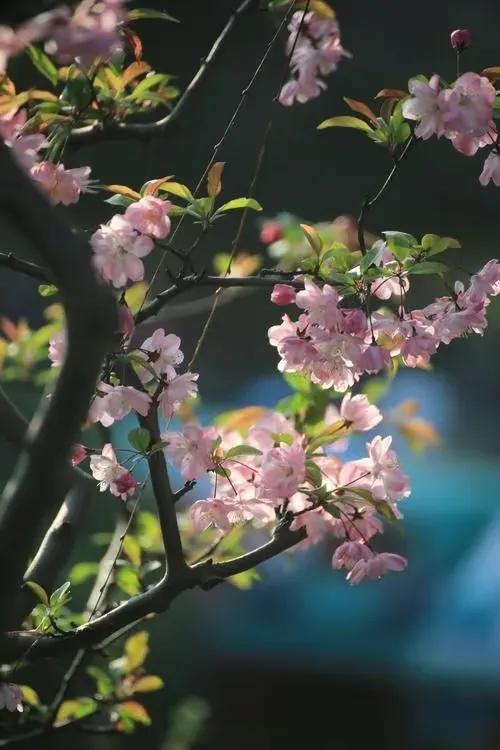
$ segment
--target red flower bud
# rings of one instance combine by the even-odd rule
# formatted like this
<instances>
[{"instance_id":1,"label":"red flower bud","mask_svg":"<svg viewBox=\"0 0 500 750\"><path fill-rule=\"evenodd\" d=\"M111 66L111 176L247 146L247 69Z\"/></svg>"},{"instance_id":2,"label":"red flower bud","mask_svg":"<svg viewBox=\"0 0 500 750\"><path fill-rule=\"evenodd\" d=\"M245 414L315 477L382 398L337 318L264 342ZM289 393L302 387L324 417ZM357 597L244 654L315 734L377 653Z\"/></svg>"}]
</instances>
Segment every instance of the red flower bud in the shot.
<instances>
[{"instance_id":1,"label":"red flower bud","mask_svg":"<svg viewBox=\"0 0 500 750\"><path fill-rule=\"evenodd\" d=\"M450 41L453 48L461 51L465 48L469 46L471 42L471 32L467 29L456 29L451 33L450 37Z\"/></svg>"},{"instance_id":2,"label":"red flower bud","mask_svg":"<svg viewBox=\"0 0 500 750\"><path fill-rule=\"evenodd\" d=\"M262 243L268 245L273 243L277 241L282 238L283 234L283 229L281 225L278 221L270 220L265 222L261 230L260 235L260 239Z\"/></svg>"},{"instance_id":3,"label":"red flower bud","mask_svg":"<svg viewBox=\"0 0 500 750\"><path fill-rule=\"evenodd\" d=\"M271 296L271 301L275 304L279 306L285 306L291 304L295 302L296 292L294 288L289 285L283 284L276 284L273 289Z\"/></svg>"}]
</instances>

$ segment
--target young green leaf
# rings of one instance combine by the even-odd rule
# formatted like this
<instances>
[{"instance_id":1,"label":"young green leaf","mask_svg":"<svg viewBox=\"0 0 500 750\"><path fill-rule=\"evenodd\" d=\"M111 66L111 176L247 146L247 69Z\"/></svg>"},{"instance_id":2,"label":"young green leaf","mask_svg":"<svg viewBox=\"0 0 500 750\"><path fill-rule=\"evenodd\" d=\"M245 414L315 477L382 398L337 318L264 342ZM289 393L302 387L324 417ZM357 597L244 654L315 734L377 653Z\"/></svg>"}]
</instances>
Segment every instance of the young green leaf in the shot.
<instances>
[{"instance_id":1,"label":"young green leaf","mask_svg":"<svg viewBox=\"0 0 500 750\"><path fill-rule=\"evenodd\" d=\"M351 116L336 116L322 121L317 127L317 129L324 129L332 127L340 127L351 128L363 131L369 133L373 132L373 131L369 124L362 119Z\"/></svg>"},{"instance_id":2,"label":"young green leaf","mask_svg":"<svg viewBox=\"0 0 500 750\"><path fill-rule=\"evenodd\" d=\"M48 607L50 606L49 602L49 598L47 592L37 583L33 581L26 581L24 584L25 587L29 588L32 592L44 605Z\"/></svg>"},{"instance_id":3,"label":"young green leaf","mask_svg":"<svg viewBox=\"0 0 500 750\"><path fill-rule=\"evenodd\" d=\"M258 449L250 445L241 444L243 445L238 445L231 448L226 452L225 458L234 458L239 456L252 455L262 455L262 452Z\"/></svg>"},{"instance_id":4,"label":"young green leaf","mask_svg":"<svg viewBox=\"0 0 500 750\"><path fill-rule=\"evenodd\" d=\"M148 8L138 8L129 10L127 15L129 20L133 21L147 19L155 19L164 20L172 22L179 22L179 20L165 11Z\"/></svg>"},{"instance_id":5,"label":"young green leaf","mask_svg":"<svg viewBox=\"0 0 500 750\"><path fill-rule=\"evenodd\" d=\"M441 276L445 273L448 269L446 265L442 263L434 261L427 261L416 264L407 270L408 275L429 275L433 274Z\"/></svg>"},{"instance_id":6,"label":"young green leaf","mask_svg":"<svg viewBox=\"0 0 500 750\"><path fill-rule=\"evenodd\" d=\"M146 453L149 447L151 442L151 438L150 434L148 430L144 428L136 428L128 433L128 441L131 446L141 453Z\"/></svg>"},{"instance_id":7,"label":"young green leaf","mask_svg":"<svg viewBox=\"0 0 500 750\"><path fill-rule=\"evenodd\" d=\"M255 199L243 197L241 198L232 199L218 208L217 214L231 210L251 209L257 211L263 211L262 207Z\"/></svg>"},{"instance_id":8,"label":"young green leaf","mask_svg":"<svg viewBox=\"0 0 500 750\"><path fill-rule=\"evenodd\" d=\"M58 84L58 72L56 67L50 58L39 48L32 44L28 44L25 49L33 64L41 74L49 80L54 87Z\"/></svg>"}]
</instances>

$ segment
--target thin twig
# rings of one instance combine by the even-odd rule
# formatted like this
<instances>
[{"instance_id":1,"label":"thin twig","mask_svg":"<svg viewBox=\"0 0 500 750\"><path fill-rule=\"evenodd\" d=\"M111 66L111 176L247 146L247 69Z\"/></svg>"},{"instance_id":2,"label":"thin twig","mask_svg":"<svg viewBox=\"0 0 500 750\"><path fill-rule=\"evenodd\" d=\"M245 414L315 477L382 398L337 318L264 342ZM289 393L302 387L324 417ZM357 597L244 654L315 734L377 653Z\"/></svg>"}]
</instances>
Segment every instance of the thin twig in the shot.
<instances>
[{"instance_id":1,"label":"thin twig","mask_svg":"<svg viewBox=\"0 0 500 750\"><path fill-rule=\"evenodd\" d=\"M162 118L153 122L145 123L107 123L100 121L95 122L90 125L75 129L71 132L70 141L78 143L87 143L94 140L100 140L104 137L108 137L114 140L118 137L130 138L134 137L145 138L164 134L170 128L175 125L183 113L193 93L199 86L237 20L250 6L254 0L243 0L231 15L206 56L202 61L197 72L169 114Z\"/></svg>"}]
</instances>

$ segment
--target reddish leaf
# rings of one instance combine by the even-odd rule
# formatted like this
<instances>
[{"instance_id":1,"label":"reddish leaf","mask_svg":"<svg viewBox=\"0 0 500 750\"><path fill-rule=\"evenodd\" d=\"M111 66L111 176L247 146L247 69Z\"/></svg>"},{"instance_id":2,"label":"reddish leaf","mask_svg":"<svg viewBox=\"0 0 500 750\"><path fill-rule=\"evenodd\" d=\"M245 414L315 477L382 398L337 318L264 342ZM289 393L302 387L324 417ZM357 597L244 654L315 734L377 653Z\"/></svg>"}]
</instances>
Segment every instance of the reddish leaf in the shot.
<instances>
[{"instance_id":1,"label":"reddish leaf","mask_svg":"<svg viewBox=\"0 0 500 750\"><path fill-rule=\"evenodd\" d=\"M377 118L375 114L368 105L362 102L345 97L343 97L346 103L350 109L363 115L373 123L377 124Z\"/></svg>"}]
</instances>

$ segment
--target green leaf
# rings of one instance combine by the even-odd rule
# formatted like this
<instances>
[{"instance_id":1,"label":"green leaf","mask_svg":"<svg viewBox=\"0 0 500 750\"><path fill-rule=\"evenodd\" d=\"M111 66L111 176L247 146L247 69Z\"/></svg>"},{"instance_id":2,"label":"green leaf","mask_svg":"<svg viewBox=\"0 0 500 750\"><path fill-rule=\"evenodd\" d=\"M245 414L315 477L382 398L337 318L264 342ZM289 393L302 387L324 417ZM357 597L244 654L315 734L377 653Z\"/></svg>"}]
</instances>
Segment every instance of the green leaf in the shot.
<instances>
[{"instance_id":1,"label":"green leaf","mask_svg":"<svg viewBox=\"0 0 500 750\"><path fill-rule=\"evenodd\" d=\"M321 238L316 228L313 226L306 224L300 224L300 227L313 251L317 256L320 256L323 247L323 243Z\"/></svg>"},{"instance_id":2,"label":"green leaf","mask_svg":"<svg viewBox=\"0 0 500 750\"><path fill-rule=\"evenodd\" d=\"M50 58L39 48L31 44L30 44L25 47L26 52L30 58L33 64L41 74L45 76L55 88L58 82L58 72L56 67Z\"/></svg>"},{"instance_id":3,"label":"green leaf","mask_svg":"<svg viewBox=\"0 0 500 750\"><path fill-rule=\"evenodd\" d=\"M23 702L35 708L40 706L40 701L39 697L37 693L31 686L27 685L19 685L18 687L22 690Z\"/></svg>"},{"instance_id":4,"label":"green leaf","mask_svg":"<svg viewBox=\"0 0 500 750\"><path fill-rule=\"evenodd\" d=\"M262 207L255 199L242 197L243 198L239 198L233 199L219 207L216 213L219 214L227 211L234 210L249 209L257 211L263 211Z\"/></svg>"},{"instance_id":5,"label":"green leaf","mask_svg":"<svg viewBox=\"0 0 500 750\"><path fill-rule=\"evenodd\" d=\"M443 237L433 234L425 234L422 238L421 242L423 249L427 251L427 255L430 256L440 253L450 248L460 248L461 246L457 239L449 237Z\"/></svg>"},{"instance_id":6,"label":"green leaf","mask_svg":"<svg viewBox=\"0 0 500 750\"><path fill-rule=\"evenodd\" d=\"M154 675L147 675L140 678L132 684L132 693L142 692L140 693L151 692L156 691L164 687L164 682L162 678L158 676Z\"/></svg>"},{"instance_id":7,"label":"green leaf","mask_svg":"<svg viewBox=\"0 0 500 750\"><path fill-rule=\"evenodd\" d=\"M130 596L135 596L140 592L141 588L139 576L136 570L131 565L123 565L116 568L116 573L115 577L117 586L124 592Z\"/></svg>"},{"instance_id":8,"label":"green leaf","mask_svg":"<svg viewBox=\"0 0 500 750\"><path fill-rule=\"evenodd\" d=\"M71 584L76 585L83 583L90 578L94 577L97 573L99 569L98 563L94 562L82 562L74 565L70 572L69 577Z\"/></svg>"},{"instance_id":9,"label":"green leaf","mask_svg":"<svg viewBox=\"0 0 500 750\"><path fill-rule=\"evenodd\" d=\"M293 436L287 433L271 433L271 436L274 442L278 444L284 443L288 445L292 445L294 440Z\"/></svg>"},{"instance_id":10,"label":"green leaf","mask_svg":"<svg viewBox=\"0 0 500 750\"><path fill-rule=\"evenodd\" d=\"M442 263L434 261L426 261L414 265L407 270L408 275L429 275L433 274L441 276L445 273L448 269L446 265Z\"/></svg>"},{"instance_id":11,"label":"green leaf","mask_svg":"<svg viewBox=\"0 0 500 750\"><path fill-rule=\"evenodd\" d=\"M134 566L138 566L141 564L142 554L141 546L135 537L127 534L123 541L123 549L126 555Z\"/></svg>"},{"instance_id":12,"label":"green leaf","mask_svg":"<svg viewBox=\"0 0 500 750\"><path fill-rule=\"evenodd\" d=\"M36 597L40 601L46 606L49 607L49 598L47 592L37 583L33 581L25 581L24 586L31 590Z\"/></svg>"},{"instance_id":13,"label":"green leaf","mask_svg":"<svg viewBox=\"0 0 500 750\"><path fill-rule=\"evenodd\" d=\"M114 691L114 687L112 679L105 671L94 665L90 665L86 670L86 673L95 680L96 685L96 689L100 696L105 699L111 697Z\"/></svg>"},{"instance_id":14,"label":"green leaf","mask_svg":"<svg viewBox=\"0 0 500 750\"><path fill-rule=\"evenodd\" d=\"M172 194L185 200L191 203L195 202L195 199L192 193L187 186L177 182L168 181L161 184L158 188L158 190Z\"/></svg>"},{"instance_id":15,"label":"green leaf","mask_svg":"<svg viewBox=\"0 0 500 750\"><path fill-rule=\"evenodd\" d=\"M410 234L398 231L388 230L383 232L382 233L388 242L392 241L401 246L410 248L419 244L416 238Z\"/></svg>"},{"instance_id":16,"label":"green leaf","mask_svg":"<svg viewBox=\"0 0 500 750\"><path fill-rule=\"evenodd\" d=\"M117 194L105 199L104 203L105 202L114 206L118 206L126 208L135 202L132 198L122 195Z\"/></svg>"},{"instance_id":17,"label":"green leaf","mask_svg":"<svg viewBox=\"0 0 500 750\"><path fill-rule=\"evenodd\" d=\"M321 472L317 465L312 461L306 461L306 477L309 482L315 487L321 487L323 483L323 480Z\"/></svg>"},{"instance_id":18,"label":"green leaf","mask_svg":"<svg viewBox=\"0 0 500 750\"><path fill-rule=\"evenodd\" d=\"M133 21L137 20L150 19L155 19L164 20L172 22L178 22L180 21L165 11L158 10L146 8L138 8L136 9L132 9L128 11L128 19Z\"/></svg>"},{"instance_id":19,"label":"green leaf","mask_svg":"<svg viewBox=\"0 0 500 750\"><path fill-rule=\"evenodd\" d=\"M136 428L128 433L128 441L131 446L141 453L146 453L149 447L151 442L151 438L150 434L148 430L144 428Z\"/></svg>"},{"instance_id":20,"label":"green leaf","mask_svg":"<svg viewBox=\"0 0 500 750\"><path fill-rule=\"evenodd\" d=\"M79 109L83 109L91 102L93 95L93 90L90 81L84 75L78 75L68 80L64 89L61 95L61 100Z\"/></svg>"},{"instance_id":21,"label":"green leaf","mask_svg":"<svg viewBox=\"0 0 500 750\"><path fill-rule=\"evenodd\" d=\"M97 710L97 703L92 699L87 697L83 697L72 700L67 700L62 703L59 708L54 723L54 727L59 727L69 723L73 720L80 719L92 714Z\"/></svg>"},{"instance_id":22,"label":"green leaf","mask_svg":"<svg viewBox=\"0 0 500 750\"><path fill-rule=\"evenodd\" d=\"M309 394L311 389L311 383L309 379L305 376L299 373L284 373L283 377L285 381L293 390L303 394Z\"/></svg>"},{"instance_id":23,"label":"green leaf","mask_svg":"<svg viewBox=\"0 0 500 750\"><path fill-rule=\"evenodd\" d=\"M369 124L363 120L352 116L336 116L322 121L317 127L317 129L324 129L332 127L343 127L357 129L365 132L372 133L373 131Z\"/></svg>"},{"instance_id":24,"label":"green leaf","mask_svg":"<svg viewBox=\"0 0 500 750\"><path fill-rule=\"evenodd\" d=\"M143 664L149 652L149 634L145 631L141 631L129 637L125 643L124 648L125 664L123 670L126 674L134 671Z\"/></svg>"},{"instance_id":25,"label":"green leaf","mask_svg":"<svg viewBox=\"0 0 500 750\"><path fill-rule=\"evenodd\" d=\"M232 576L226 579L237 588L241 590L247 590L252 587L254 582L261 580L261 576L257 570L253 569L248 570Z\"/></svg>"},{"instance_id":26,"label":"green leaf","mask_svg":"<svg viewBox=\"0 0 500 750\"><path fill-rule=\"evenodd\" d=\"M253 455L262 455L262 451L250 445L243 444L235 446L227 451L224 458L234 458L238 456Z\"/></svg>"},{"instance_id":27,"label":"green leaf","mask_svg":"<svg viewBox=\"0 0 500 750\"><path fill-rule=\"evenodd\" d=\"M57 294L59 290L55 285L51 284L40 284L38 288L39 294L43 297L48 297L53 296Z\"/></svg>"},{"instance_id":28,"label":"green leaf","mask_svg":"<svg viewBox=\"0 0 500 750\"><path fill-rule=\"evenodd\" d=\"M368 268L372 265L380 251L380 247L373 247L365 253L361 260L360 267L362 273L366 272Z\"/></svg>"},{"instance_id":29,"label":"green leaf","mask_svg":"<svg viewBox=\"0 0 500 750\"><path fill-rule=\"evenodd\" d=\"M69 581L66 581L51 594L49 602L51 608L59 607L59 609L67 603L71 598L71 585Z\"/></svg>"}]
</instances>

